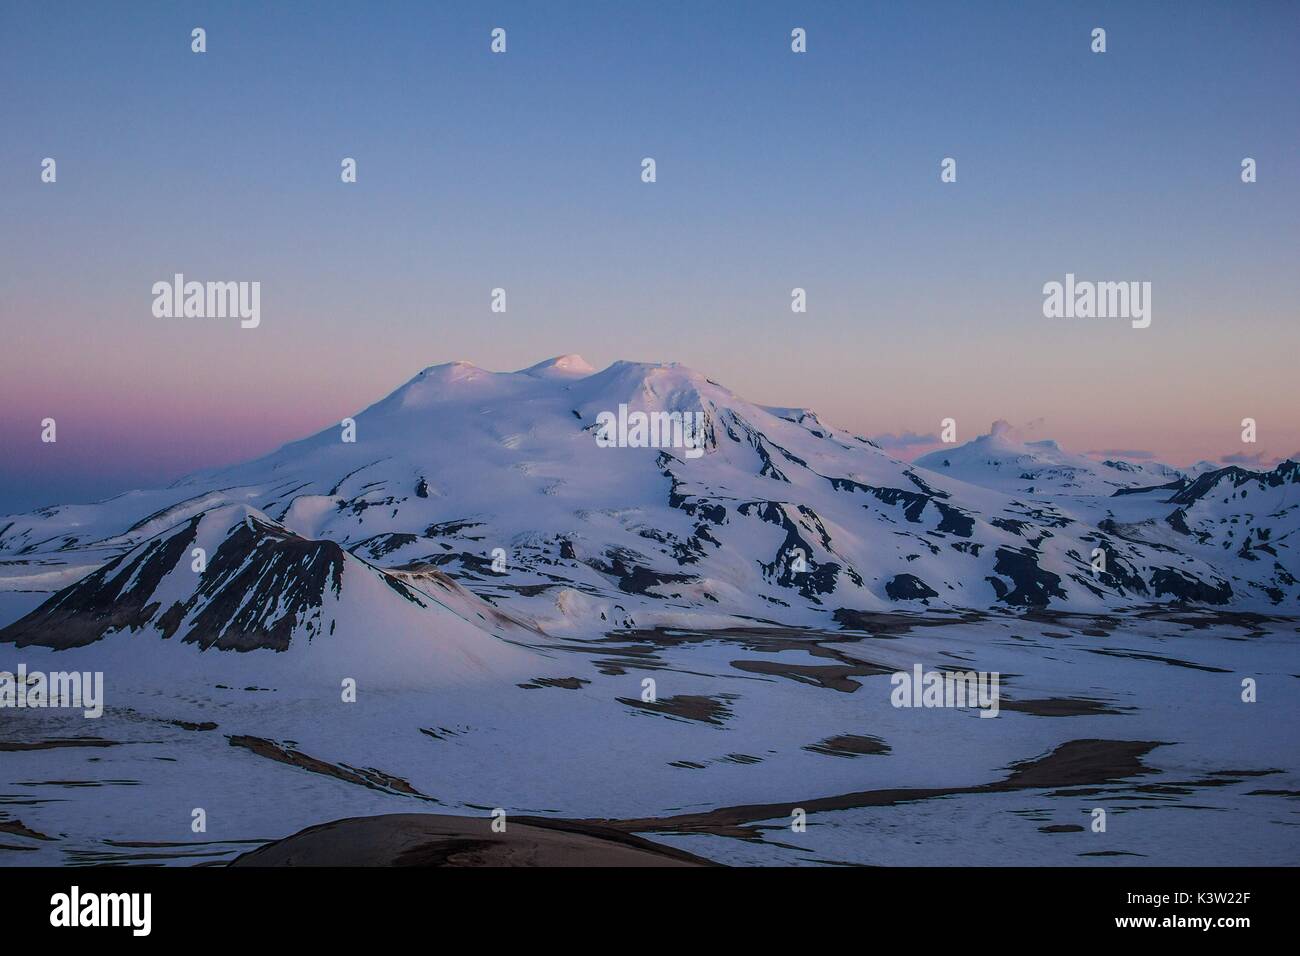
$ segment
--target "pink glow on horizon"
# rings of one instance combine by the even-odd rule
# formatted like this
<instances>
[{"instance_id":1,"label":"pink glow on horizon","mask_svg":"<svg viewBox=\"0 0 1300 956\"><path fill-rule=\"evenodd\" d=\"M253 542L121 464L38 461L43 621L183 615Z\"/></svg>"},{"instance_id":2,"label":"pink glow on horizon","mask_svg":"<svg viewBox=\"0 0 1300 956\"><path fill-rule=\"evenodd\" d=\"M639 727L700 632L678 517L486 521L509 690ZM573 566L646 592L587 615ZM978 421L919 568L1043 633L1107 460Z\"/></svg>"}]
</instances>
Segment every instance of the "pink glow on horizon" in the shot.
<instances>
[{"instance_id":1,"label":"pink glow on horizon","mask_svg":"<svg viewBox=\"0 0 1300 956\"><path fill-rule=\"evenodd\" d=\"M97 382L85 375L48 402L36 399L42 389L19 386L0 421L0 443L6 452L3 470L11 476L38 482L45 476L70 470L128 480L133 474L156 483L197 470L239 463L268 453L286 443L304 438L357 412L382 397L383 391L358 378L342 387L296 385L284 377L270 382L271 388L257 393L250 387L227 392L209 392L193 383L183 386L158 380ZM1054 429L1050 422L1038 422L1023 431L1024 441L1052 437L1067 451L1092 457L1128 457L1134 460L1157 460L1180 466L1246 452L1258 456L1257 467L1268 467L1300 450L1300 436L1289 443L1285 434L1254 446L1236 445L1225 439L1213 443L1191 427L1164 431L1159 442L1144 441L1151 433L1130 423L1119 429L1073 421ZM936 441L922 442L914 438L908 445L883 444L889 454L908 461L942 446ZM970 417L962 420L957 441L961 444L989 431L989 424ZM882 433L814 407L827 422L871 437ZM54 446L39 442L41 419L56 418L60 441ZM788 399L792 390L788 384L781 389ZM1231 437L1231 421L1221 431ZM387 386L395 389L405 377Z\"/></svg>"}]
</instances>

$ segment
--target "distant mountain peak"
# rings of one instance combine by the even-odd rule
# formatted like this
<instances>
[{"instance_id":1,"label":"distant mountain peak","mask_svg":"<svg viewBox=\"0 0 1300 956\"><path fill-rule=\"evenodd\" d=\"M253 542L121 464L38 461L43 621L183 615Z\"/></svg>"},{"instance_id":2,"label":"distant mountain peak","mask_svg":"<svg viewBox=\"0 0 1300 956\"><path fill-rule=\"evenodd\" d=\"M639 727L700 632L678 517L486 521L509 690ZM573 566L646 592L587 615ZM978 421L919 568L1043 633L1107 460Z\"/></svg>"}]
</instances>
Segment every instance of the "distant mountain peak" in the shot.
<instances>
[{"instance_id":1,"label":"distant mountain peak","mask_svg":"<svg viewBox=\"0 0 1300 956\"><path fill-rule=\"evenodd\" d=\"M585 377L596 372L595 368L588 363L582 356L575 353L571 353L548 359L522 370L518 373L535 377Z\"/></svg>"}]
</instances>

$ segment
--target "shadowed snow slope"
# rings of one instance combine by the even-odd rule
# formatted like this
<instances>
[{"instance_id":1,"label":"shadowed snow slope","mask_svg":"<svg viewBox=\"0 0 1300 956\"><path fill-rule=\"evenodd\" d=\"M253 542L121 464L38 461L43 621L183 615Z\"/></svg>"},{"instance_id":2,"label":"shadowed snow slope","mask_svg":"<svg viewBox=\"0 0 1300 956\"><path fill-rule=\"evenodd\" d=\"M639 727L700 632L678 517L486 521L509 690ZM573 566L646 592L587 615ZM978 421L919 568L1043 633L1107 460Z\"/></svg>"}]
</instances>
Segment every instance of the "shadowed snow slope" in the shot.
<instances>
[{"instance_id":1,"label":"shadowed snow slope","mask_svg":"<svg viewBox=\"0 0 1300 956\"><path fill-rule=\"evenodd\" d=\"M459 683L508 672L531 673L539 667L534 655L485 632L509 627L498 613L462 591L461 617L424 590L414 578L391 575L350 554L333 541L303 539L248 506L229 505L196 514L137 545L58 594L0 633L19 647L38 645L59 649L90 645L110 637L111 654L150 635L203 649L284 652L284 664L303 663L303 672L383 679L389 685L404 683L402 674L420 675L419 683Z\"/></svg>"}]
</instances>

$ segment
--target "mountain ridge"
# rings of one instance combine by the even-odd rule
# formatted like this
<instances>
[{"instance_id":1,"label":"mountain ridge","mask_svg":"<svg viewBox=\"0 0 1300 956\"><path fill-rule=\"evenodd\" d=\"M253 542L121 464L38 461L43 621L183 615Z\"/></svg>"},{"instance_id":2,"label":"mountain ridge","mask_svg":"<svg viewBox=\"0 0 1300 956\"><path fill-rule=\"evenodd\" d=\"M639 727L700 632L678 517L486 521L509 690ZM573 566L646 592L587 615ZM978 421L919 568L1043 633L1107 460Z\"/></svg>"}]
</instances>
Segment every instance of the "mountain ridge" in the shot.
<instances>
[{"instance_id":1,"label":"mountain ridge","mask_svg":"<svg viewBox=\"0 0 1300 956\"><path fill-rule=\"evenodd\" d=\"M372 566L399 600L403 574L435 573L465 591L478 627L488 605L525 630L572 635L629 625L731 625L758 620L821 627L845 612L1049 608L1099 612L1170 602L1257 609L1294 606L1297 596L1295 462L1264 472L1225 468L1161 489L1162 472L1143 465L1124 470L1065 452L1053 442L1018 443L1000 428L972 443L905 463L867 440L821 421L811 409L758 406L679 363L616 362L597 372L577 355L563 355L514 372L490 372L462 361L431 366L351 418L353 442L342 427L323 430L250 462L194 473L164 489L131 493L98 505L50 508L0 521L0 552L14 573L39 567L99 566L61 591L64 609L43 606L0 632L0 642L52 631L51 642L110 630L85 629L103 607L88 598L108 567L154 540L178 567L171 535L226 508L252 508L261 537L279 535L297 559L275 558L256 534L225 541L226 561L272 560L282 599L305 593L321 601L320 567ZM677 446L601 447L599 416L622 407L647 416L700 415L705 451L696 461ZM284 650L287 644L250 620L245 637L219 637L208 646ZM157 614L131 624L158 628ZM1039 470L1024 480L1027 454Z\"/></svg>"}]
</instances>

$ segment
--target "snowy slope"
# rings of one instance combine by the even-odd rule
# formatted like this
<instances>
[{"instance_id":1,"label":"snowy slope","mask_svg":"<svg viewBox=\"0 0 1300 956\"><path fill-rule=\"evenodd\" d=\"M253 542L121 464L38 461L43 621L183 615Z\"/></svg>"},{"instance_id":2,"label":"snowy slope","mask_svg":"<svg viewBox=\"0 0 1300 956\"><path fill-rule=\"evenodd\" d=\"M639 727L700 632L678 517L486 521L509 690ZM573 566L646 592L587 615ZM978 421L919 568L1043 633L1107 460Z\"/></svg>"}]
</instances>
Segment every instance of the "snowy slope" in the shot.
<instances>
[{"instance_id":1,"label":"snowy slope","mask_svg":"<svg viewBox=\"0 0 1300 956\"><path fill-rule=\"evenodd\" d=\"M458 587L387 573L342 550L334 541L303 539L246 505L227 505L198 513L142 542L57 594L0 633L19 648L41 646L59 649L82 647L107 639L116 646L126 641L139 650L147 636L213 650L289 652L284 657L301 665L301 673L381 676L390 687L418 678L422 684L453 683L535 672L541 663L536 656L493 635L525 638L526 631ZM138 671L150 652L131 666Z\"/></svg>"},{"instance_id":2,"label":"snowy slope","mask_svg":"<svg viewBox=\"0 0 1300 956\"><path fill-rule=\"evenodd\" d=\"M1171 527L1191 540L1181 545L1188 550L1196 548L1227 562L1235 558L1252 586L1267 593L1279 606L1290 600L1292 607L1300 566L1300 462L1286 461L1270 472L1260 473L1232 467L1204 474L1169 499L1178 508L1165 519Z\"/></svg>"}]
</instances>

